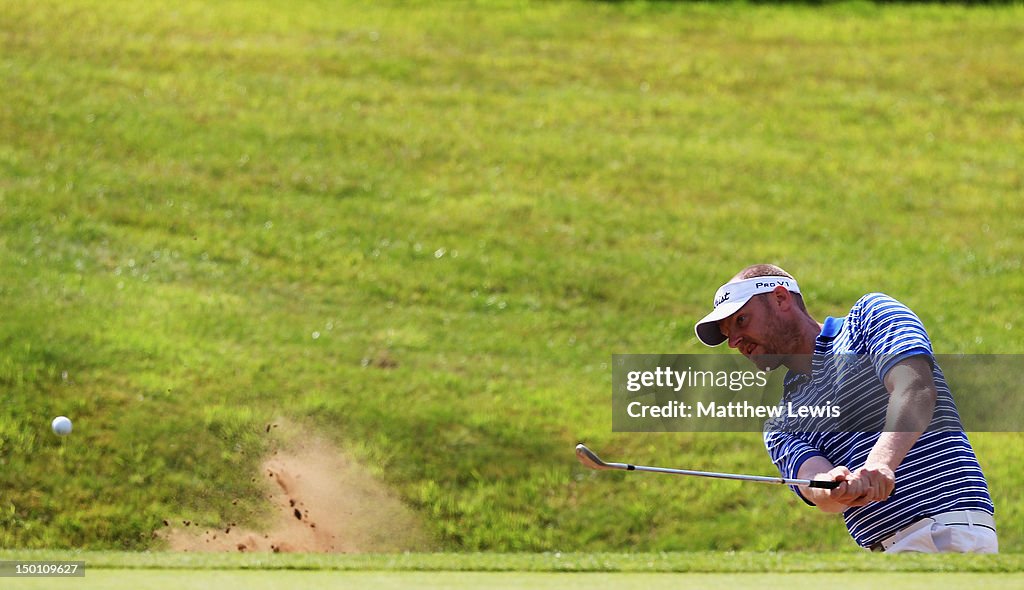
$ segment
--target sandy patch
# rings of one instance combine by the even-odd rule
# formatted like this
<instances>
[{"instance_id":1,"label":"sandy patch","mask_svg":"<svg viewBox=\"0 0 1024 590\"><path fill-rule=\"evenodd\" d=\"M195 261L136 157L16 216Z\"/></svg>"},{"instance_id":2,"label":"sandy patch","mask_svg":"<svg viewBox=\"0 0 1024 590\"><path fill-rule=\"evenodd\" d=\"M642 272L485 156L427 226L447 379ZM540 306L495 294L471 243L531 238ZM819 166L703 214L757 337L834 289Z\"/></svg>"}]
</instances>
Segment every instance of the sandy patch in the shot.
<instances>
[{"instance_id":1,"label":"sandy patch","mask_svg":"<svg viewBox=\"0 0 1024 590\"><path fill-rule=\"evenodd\" d=\"M241 528L227 522L216 528L204 528L187 521L176 522L156 534L173 550L223 552L227 551L343 553L364 552L427 551L433 549L433 545L414 512L401 502L391 490L379 482L349 457L327 441L302 437L301 447L280 449L263 463L260 475L267 488L268 510L274 513L274 524L268 531L259 531Z\"/></svg>"}]
</instances>

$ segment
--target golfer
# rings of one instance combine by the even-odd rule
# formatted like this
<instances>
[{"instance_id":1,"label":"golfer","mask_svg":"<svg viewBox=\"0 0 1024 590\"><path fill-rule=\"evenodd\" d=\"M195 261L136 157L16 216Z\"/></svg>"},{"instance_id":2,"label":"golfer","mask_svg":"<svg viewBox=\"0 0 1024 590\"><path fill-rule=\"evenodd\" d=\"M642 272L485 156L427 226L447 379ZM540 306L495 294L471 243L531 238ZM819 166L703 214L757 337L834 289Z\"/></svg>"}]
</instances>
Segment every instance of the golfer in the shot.
<instances>
[{"instance_id":1,"label":"golfer","mask_svg":"<svg viewBox=\"0 0 1024 590\"><path fill-rule=\"evenodd\" d=\"M888 552L998 552L993 503L977 458L962 428L935 427L940 415L958 420L954 403L921 321L911 310L888 295L873 293L862 296L843 319L829 317L821 324L808 314L795 279L778 266L761 264L744 269L716 292L713 310L696 325L697 337L707 346L727 342L764 371L786 365L783 403L832 399L839 390L844 401L858 400L859 408L842 408L842 413L871 417L870 399L882 400L877 412L878 426L871 431L792 431L766 424L764 441L770 457L784 477L838 481L842 484L833 490L791 486L801 499L827 513L842 512L851 537L864 548ZM836 359L863 359L862 369L838 370Z\"/></svg>"}]
</instances>

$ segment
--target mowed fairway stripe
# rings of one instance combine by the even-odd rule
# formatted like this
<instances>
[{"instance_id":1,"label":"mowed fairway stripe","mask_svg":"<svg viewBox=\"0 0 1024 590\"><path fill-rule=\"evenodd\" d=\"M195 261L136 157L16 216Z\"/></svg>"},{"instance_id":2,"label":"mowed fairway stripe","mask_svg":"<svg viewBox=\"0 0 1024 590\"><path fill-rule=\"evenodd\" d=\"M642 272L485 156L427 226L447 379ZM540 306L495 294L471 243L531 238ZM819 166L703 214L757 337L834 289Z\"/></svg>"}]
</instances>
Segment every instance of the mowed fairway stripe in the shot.
<instances>
[{"instance_id":1,"label":"mowed fairway stripe","mask_svg":"<svg viewBox=\"0 0 1024 590\"><path fill-rule=\"evenodd\" d=\"M88 570L86 577L61 580L50 578L20 579L6 588L73 588L78 590L99 589L114 590L179 589L256 590L286 588L300 588L314 590L353 589L408 590L417 589L468 589L485 588L497 590L549 589L554 590L591 590L595 588L618 590L676 590L680 589L733 590L738 587L785 588L789 590L819 590L823 587L839 587L853 583L868 587L880 587L884 584L896 590L987 589L1024 589L1024 573L961 573L725 574L559 573L477 572L351 572L329 571L220 571L175 569L171 570Z\"/></svg>"}]
</instances>

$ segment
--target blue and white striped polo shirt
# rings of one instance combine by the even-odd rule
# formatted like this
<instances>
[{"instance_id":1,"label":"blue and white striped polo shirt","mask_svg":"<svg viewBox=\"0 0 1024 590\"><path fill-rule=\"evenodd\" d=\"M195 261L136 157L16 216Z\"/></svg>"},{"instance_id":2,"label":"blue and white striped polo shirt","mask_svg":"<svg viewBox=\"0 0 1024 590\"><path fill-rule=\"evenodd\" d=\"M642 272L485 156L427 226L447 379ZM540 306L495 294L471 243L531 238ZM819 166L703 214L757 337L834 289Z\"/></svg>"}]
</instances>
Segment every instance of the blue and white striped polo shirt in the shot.
<instances>
[{"instance_id":1,"label":"blue and white striped polo shirt","mask_svg":"<svg viewBox=\"0 0 1024 590\"><path fill-rule=\"evenodd\" d=\"M873 431L854 431L850 428L833 431L798 432L766 422L764 439L769 455L784 477L795 478L802 464L812 456L822 456L836 466L843 465L853 471L862 466L879 436L889 398L882 379L891 367L900 361L913 356L926 355L931 361L937 393L936 413L928 432L922 434L896 471L896 485L893 493L886 501L850 508L843 513L848 530L858 544L867 547L922 517L954 510L979 510L992 514L994 507L981 469L966 435L959 426L955 405L941 370L935 362L930 342L920 319L907 307L889 296L873 292L855 302L846 318L827 318L815 344L815 361L810 376L790 371L786 376L784 401L798 400L801 404L833 398L835 391L843 390L843 414L849 414L851 401L856 402L858 417L873 425ZM845 364L827 359L841 359L845 356L867 360L858 369L844 370ZM798 488L790 486L799 495Z\"/></svg>"}]
</instances>

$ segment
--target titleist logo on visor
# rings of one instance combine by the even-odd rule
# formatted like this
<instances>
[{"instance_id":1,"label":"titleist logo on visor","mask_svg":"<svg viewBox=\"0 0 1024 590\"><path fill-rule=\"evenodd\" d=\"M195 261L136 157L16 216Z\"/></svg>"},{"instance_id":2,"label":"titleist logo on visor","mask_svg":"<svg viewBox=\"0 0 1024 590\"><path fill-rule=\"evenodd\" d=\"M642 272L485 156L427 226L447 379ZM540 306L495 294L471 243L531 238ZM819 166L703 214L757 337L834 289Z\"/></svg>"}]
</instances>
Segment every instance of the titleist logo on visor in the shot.
<instances>
[{"instance_id":1,"label":"titleist logo on visor","mask_svg":"<svg viewBox=\"0 0 1024 590\"><path fill-rule=\"evenodd\" d=\"M795 293L800 293L795 281L781 277L757 277L723 285L717 292L713 302L713 307L716 308L728 301L744 301L756 294L768 292L779 286L783 287Z\"/></svg>"}]
</instances>

